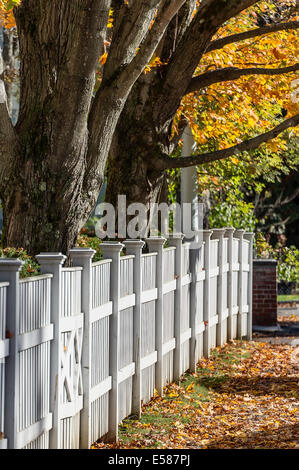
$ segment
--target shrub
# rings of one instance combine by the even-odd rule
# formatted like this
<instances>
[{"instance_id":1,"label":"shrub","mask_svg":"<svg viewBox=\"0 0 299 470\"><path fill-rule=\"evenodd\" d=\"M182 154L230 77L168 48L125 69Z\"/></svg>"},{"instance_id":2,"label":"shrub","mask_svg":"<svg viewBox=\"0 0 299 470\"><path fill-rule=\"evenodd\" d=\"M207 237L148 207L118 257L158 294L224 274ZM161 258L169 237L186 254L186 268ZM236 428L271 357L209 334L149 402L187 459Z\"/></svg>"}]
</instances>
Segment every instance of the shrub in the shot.
<instances>
[{"instance_id":1,"label":"shrub","mask_svg":"<svg viewBox=\"0 0 299 470\"><path fill-rule=\"evenodd\" d=\"M294 246L288 247L281 243L277 243L277 245L273 248L262 233L257 233L255 239L255 244L256 254L257 258L272 258L278 260L278 280L286 282L298 282L299 278L299 250Z\"/></svg>"},{"instance_id":2,"label":"shrub","mask_svg":"<svg viewBox=\"0 0 299 470\"><path fill-rule=\"evenodd\" d=\"M22 268L20 273L20 277L22 278L39 275L40 273L40 268L37 262L29 255L27 253L23 248L18 248L8 247L6 248L0 248L0 257L5 258L17 258L24 261L24 264Z\"/></svg>"},{"instance_id":3,"label":"shrub","mask_svg":"<svg viewBox=\"0 0 299 470\"><path fill-rule=\"evenodd\" d=\"M98 261L102 259L102 254L100 248L101 241L99 238L86 235L79 235L77 243L77 246L87 248L91 248L95 250L96 252L93 259L94 262Z\"/></svg>"},{"instance_id":4,"label":"shrub","mask_svg":"<svg viewBox=\"0 0 299 470\"><path fill-rule=\"evenodd\" d=\"M226 201L217 203L211 210L209 218L211 228L232 227L239 229L243 229L251 232L255 230L256 224L256 219L254 215L254 207L252 203L247 203L243 199L231 201L228 197Z\"/></svg>"}]
</instances>

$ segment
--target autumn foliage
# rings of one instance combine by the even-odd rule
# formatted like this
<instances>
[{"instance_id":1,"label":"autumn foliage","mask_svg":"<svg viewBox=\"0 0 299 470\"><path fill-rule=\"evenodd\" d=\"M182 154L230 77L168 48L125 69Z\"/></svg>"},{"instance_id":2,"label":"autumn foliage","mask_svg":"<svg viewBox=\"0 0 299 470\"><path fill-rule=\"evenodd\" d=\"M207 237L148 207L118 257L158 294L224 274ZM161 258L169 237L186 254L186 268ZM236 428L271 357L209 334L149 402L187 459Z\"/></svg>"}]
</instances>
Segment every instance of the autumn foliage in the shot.
<instances>
[{"instance_id":1,"label":"autumn foliage","mask_svg":"<svg viewBox=\"0 0 299 470\"><path fill-rule=\"evenodd\" d=\"M198 93L191 93L184 97L176 117L173 130L174 134L181 119L186 118L193 132L196 141L199 147L204 150L223 149L231 146L247 138L265 131L274 126L283 109L286 117L290 117L297 114L299 110L299 102L295 95L296 81L299 77L298 72L273 76L259 75L244 76L234 81L218 83L210 86ZM207 71L230 67L246 68L255 67L279 68L290 66L297 62L299 51L298 35L296 30L277 32L260 37L230 44L221 49L209 52L205 54L195 74L200 75ZM255 5L227 23L219 32L214 39L218 39L252 29L256 27L257 9ZM289 130L283 135L264 144L271 152L276 153L285 150L288 139L299 135L299 129L296 127ZM258 9L268 11L273 2L259 2ZM297 15L293 20L299 20ZM239 163L236 158L234 164Z\"/></svg>"},{"instance_id":2,"label":"autumn foliage","mask_svg":"<svg viewBox=\"0 0 299 470\"><path fill-rule=\"evenodd\" d=\"M140 421L128 418L122 422L120 441L114 445L108 445L101 442L94 444L93 449L106 447L131 449L135 448L212 449L253 449L298 448L298 442L298 367L299 349L288 345L274 345L262 342L236 342L214 350L210 359L203 359L199 362L196 374L186 374L180 385L172 384L168 386L164 397L157 396L143 408L143 414Z\"/></svg>"},{"instance_id":3,"label":"autumn foliage","mask_svg":"<svg viewBox=\"0 0 299 470\"><path fill-rule=\"evenodd\" d=\"M8 29L10 29L16 26L15 21L15 19L13 13L13 7L17 4L18 4L20 0L0 0L0 26L2 26Z\"/></svg>"}]
</instances>

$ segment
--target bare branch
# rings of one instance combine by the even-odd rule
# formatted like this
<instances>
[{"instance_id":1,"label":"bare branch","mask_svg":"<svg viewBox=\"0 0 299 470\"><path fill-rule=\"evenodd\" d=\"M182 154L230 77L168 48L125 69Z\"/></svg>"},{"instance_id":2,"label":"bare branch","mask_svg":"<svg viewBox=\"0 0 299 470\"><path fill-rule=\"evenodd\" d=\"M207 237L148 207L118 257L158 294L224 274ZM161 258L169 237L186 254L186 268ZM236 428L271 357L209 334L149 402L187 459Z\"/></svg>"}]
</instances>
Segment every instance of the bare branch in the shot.
<instances>
[{"instance_id":1,"label":"bare branch","mask_svg":"<svg viewBox=\"0 0 299 470\"><path fill-rule=\"evenodd\" d=\"M270 131L267 132L236 145L223 150L220 150L199 155L184 157L172 158L166 155L158 160L156 164L157 168L161 169L180 168L193 166L208 163L230 157L230 156L237 155L245 151L253 150L257 148L263 143L275 138L286 129L297 126L299 123L299 114L298 114L284 121Z\"/></svg>"},{"instance_id":2,"label":"bare branch","mask_svg":"<svg viewBox=\"0 0 299 470\"><path fill-rule=\"evenodd\" d=\"M228 67L207 72L192 78L192 79L188 88L186 94L200 90L209 86L216 83L228 81L236 80L243 76L254 75L266 75L271 76L289 73L299 70L299 63L293 64L295 65L279 68L268 68L256 67L248 68L244 69L235 67Z\"/></svg>"},{"instance_id":3,"label":"bare branch","mask_svg":"<svg viewBox=\"0 0 299 470\"><path fill-rule=\"evenodd\" d=\"M293 193L285 198L286 199L281 200L280 205L286 205L288 204L293 200L299 195L299 188L297 188Z\"/></svg>"},{"instance_id":4,"label":"bare branch","mask_svg":"<svg viewBox=\"0 0 299 470\"><path fill-rule=\"evenodd\" d=\"M269 34L280 31L286 31L291 30L298 29L299 25L299 21L289 21L291 22L273 24L258 28L253 29L245 32L235 34L222 38L212 41L206 50L206 53L223 48L225 46L234 43L253 38L267 34Z\"/></svg>"}]
</instances>

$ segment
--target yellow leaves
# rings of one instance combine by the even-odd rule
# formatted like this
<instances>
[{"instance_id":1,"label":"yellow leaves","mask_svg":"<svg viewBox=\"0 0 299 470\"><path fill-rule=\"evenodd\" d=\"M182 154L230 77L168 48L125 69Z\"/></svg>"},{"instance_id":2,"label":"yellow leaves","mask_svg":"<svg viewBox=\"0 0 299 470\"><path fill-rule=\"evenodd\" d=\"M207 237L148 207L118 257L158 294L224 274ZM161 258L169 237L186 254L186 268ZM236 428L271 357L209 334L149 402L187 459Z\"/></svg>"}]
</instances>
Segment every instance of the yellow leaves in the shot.
<instances>
[{"instance_id":1,"label":"yellow leaves","mask_svg":"<svg viewBox=\"0 0 299 470\"><path fill-rule=\"evenodd\" d=\"M164 399L159 401L155 398L147 405L143 407L143 413L140 420L124 419L120 431L120 442L114 445L101 443L94 444L94 448L112 447L123 448L163 448L167 449L192 448L294 448L296 444L296 428L298 424L298 369L291 359L296 350L289 346L272 345L267 343L233 341L230 345L213 350L210 358L201 360L198 365L197 374L186 374L180 385L174 383L166 386ZM200 400L201 390L209 385L213 392L203 396L204 401Z\"/></svg>"},{"instance_id":2,"label":"yellow leaves","mask_svg":"<svg viewBox=\"0 0 299 470\"><path fill-rule=\"evenodd\" d=\"M280 144L276 139L274 140L269 141L267 145L269 149L273 152L278 152L280 149Z\"/></svg>"},{"instance_id":3,"label":"yellow leaves","mask_svg":"<svg viewBox=\"0 0 299 470\"><path fill-rule=\"evenodd\" d=\"M109 19L107 24L107 28L113 28L113 19Z\"/></svg>"},{"instance_id":4,"label":"yellow leaves","mask_svg":"<svg viewBox=\"0 0 299 470\"><path fill-rule=\"evenodd\" d=\"M158 56L154 57L153 58L147 66L145 67L144 72L146 74L150 72L151 70L160 66L165 65Z\"/></svg>"},{"instance_id":5,"label":"yellow leaves","mask_svg":"<svg viewBox=\"0 0 299 470\"><path fill-rule=\"evenodd\" d=\"M292 101L292 91L291 84L298 75L290 73L283 75L271 76L255 75L242 77L236 81L215 84L197 94L190 94L183 99L173 124L173 135L177 133L180 120L186 118L198 145L204 151L212 149L223 149L236 144L249 136L254 136L267 131L278 123L272 118L280 112L280 108L285 108L288 112L288 118L298 113L299 104ZM265 35L257 40L248 40L228 45L222 49L210 52L204 55L195 73L196 75L219 68L224 68L233 65L240 68L259 67L279 68L296 63L299 52L299 43L297 31L283 31ZM248 9L229 21L219 31L214 39L250 29L256 25L252 22L254 9ZM280 152L284 150L283 135L274 143L264 146L271 151ZM298 128L292 130L293 135L299 133ZM265 8L269 8L269 2L265 2Z\"/></svg>"},{"instance_id":6,"label":"yellow leaves","mask_svg":"<svg viewBox=\"0 0 299 470\"><path fill-rule=\"evenodd\" d=\"M7 29L11 29L11 28L15 27L15 19L13 13L13 7L21 2L19 1L21 0L0 0L0 27L3 27Z\"/></svg>"},{"instance_id":7,"label":"yellow leaves","mask_svg":"<svg viewBox=\"0 0 299 470\"><path fill-rule=\"evenodd\" d=\"M193 390L194 388L195 383L193 381L191 384L187 386L186 390L189 391Z\"/></svg>"}]
</instances>

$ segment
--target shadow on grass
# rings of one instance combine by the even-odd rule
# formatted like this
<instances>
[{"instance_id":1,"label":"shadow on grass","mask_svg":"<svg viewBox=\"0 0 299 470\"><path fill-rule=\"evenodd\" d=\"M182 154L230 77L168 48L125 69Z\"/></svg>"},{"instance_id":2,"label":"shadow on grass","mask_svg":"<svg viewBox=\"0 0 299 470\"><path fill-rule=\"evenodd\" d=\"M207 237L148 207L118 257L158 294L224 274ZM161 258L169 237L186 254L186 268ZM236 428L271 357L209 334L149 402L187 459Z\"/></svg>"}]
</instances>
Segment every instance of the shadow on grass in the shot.
<instances>
[{"instance_id":1,"label":"shadow on grass","mask_svg":"<svg viewBox=\"0 0 299 470\"><path fill-rule=\"evenodd\" d=\"M275 377L249 376L245 377L231 377L226 374L222 375L216 375L208 377L198 377L197 382L200 385L219 393L223 392L241 394L264 395L279 395L289 397L299 397L298 381L298 377L283 376Z\"/></svg>"},{"instance_id":2,"label":"shadow on grass","mask_svg":"<svg viewBox=\"0 0 299 470\"><path fill-rule=\"evenodd\" d=\"M243 437L237 434L234 436L225 436L222 438L215 440L207 446L208 449L231 448L240 448L253 449L258 448L262 449L273 448L285 449L292 448L299 448L299 424L295 424L293 425L288 425L279 427L275 429L271 428L264 430L251 432Z\"/></svg>"}]
</instances>

